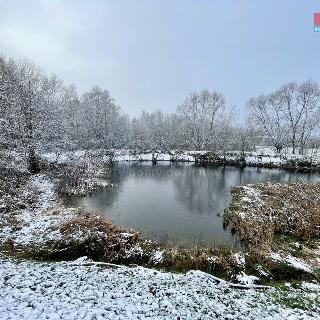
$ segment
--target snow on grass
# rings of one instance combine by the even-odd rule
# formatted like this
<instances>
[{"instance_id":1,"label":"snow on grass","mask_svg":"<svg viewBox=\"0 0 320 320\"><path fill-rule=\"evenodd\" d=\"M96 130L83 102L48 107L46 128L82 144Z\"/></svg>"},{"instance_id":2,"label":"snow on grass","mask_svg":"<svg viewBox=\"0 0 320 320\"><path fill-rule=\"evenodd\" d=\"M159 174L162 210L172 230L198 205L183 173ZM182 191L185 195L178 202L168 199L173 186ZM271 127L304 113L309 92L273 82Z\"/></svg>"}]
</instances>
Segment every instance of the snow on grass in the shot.
<instances>
[{"instance_id":1,"label":"snow on grass","mask_svg":"<svg viewBox=\"0 0 320 320\"><path fill-rule=\"evenodd\" d=\"M316 319L320 311L320 307L315 300L320 293L320 289L313 287L311 291L290 288L291 299L301 298L308 306L305 310L299 307L295 308L275 301L274 297L283 296L282 291L277 289L259 290L242 290L230 287L227 283L216 281L208 275L197 271L189 271L186 275L166 273L140 267L130 268L126 267L110 268L98 264L88 265L63 262L55 263L46 263L9 260L5 258L0 258L0 319L28 319L32 320L43 319L148 319ZM309 305L308 301L315 301L313 305Z\"/></svg>"},{"instance_id":2,"label":"snow on grass","mask_svg":"<svg viewBox=\"0 0 320 320\"><path fill-rule=\"evenodd\" d=\"M37 207L35 210L35 214L40 213L46 210L50 205L53 200L55 200L54 185L51 181L48 180L44 175L38 174L39 175L35 175L31 176L29 186L34 189L36 189L39 193Z\"/></svg>"},{"instance_id":3,"label":"snow on grass","mask_svg":"<svg viewBox=\"0 0 320 320\"><path fill-rule=\"evenodd\" d=\"M301 288L307 291L309 291L320 292L320 285L315 283L308 282L304 282L303 284L302 282Z\"/></svg>"},{"instance_id":4,"label":"snow on grass","mask_svg":"<svg viewBox=\"0 0 320 320\"><path fill-rule=\"evenodd\" d=\"M49 175L59 179L60 181L58 185L59 193L69 195L75 195L84 196L111 186L109 179L110 170L109 166L112 152L104 150L90 150L86 151L78 150L80 151L69 152L65 152L57 155L53 153L42 154L41 157L43 166L48 169Z\"/></svg>"},{"instance_id":5,"label":"snow on grass","mask_svg":"<svg viewBox=\"0 0 320 320\"><path fill-rule=\"evenodd\" d=\"M241 273L236 276L237 281L242 284L249 285L249 286L254 284L255 282L259 280L259 278L255 276L251 275L247 275L245 272L241 271Z\"/></svg>"},{"instance_id":6,"label":"snow on grass","mask_svg":"<svg viewBox=\"0 0 320 320\"><path fill-rule=\"evenodd\" d=\"M57 199L54 190L54 185L48 178L41 174L37 175L31 176L27 184L27 188L34 191L37 195L36 202L32 203L32 206L14 213L15 224L7 227L6 229L0 229L0 240L4 242L9 239L16 245L26 245L38 243L40 244L48 240L56 240L60 238L60 233L55 230L50 230L50 228L59 223L64 219L71 218L73 215L72 210L66 210L61 215L57 214L53 211L54 203ZM53 232L46 232L49 230Z\"/></svg>"},{"instance_id":7,"label":"snow on grass","mask_svg":"<svg viewBox=\"0 0 320 320\"><path fill-rule=\"evenodd\" d=\"M303 183L299 182L287 184L272 184L268 182L266 183L259 183L243 186L238 186L231 189L233 197L230 205L227 211L229 220L235 229L243 229L243 240L253 242L257 244L272 242L274 233L291 235L304 240L317 237L317 233L316 226L319 225L319 209L320 199L319 195L320 189L319 184L315 183ZM250 225L256 225L256 230L260 226L261 232L252 233L248 229ZM261 238L255 236L260 236Z\"/></svg>"},{"instance_id":8,"label":"snow on grass","mask_svg":"<svg viewBox=\"0 0 320 320\"><path fill-rule=\"evenodd\" d=\"M281 154L277 153L271 147L257 147L255 151L248 151L244 152L236 151L229 151L224 154L220 152L213 153L209 151L170 150L166 151L160 150L149 150L145 151L126 149L114 150L116 149L106 150L101 149L95 150L83 150L54 153L45 153L41 155L41 158L50 163L61 164L65 164L80 160L88 156L94 157L98 156L105 160L122 161L151 161L155 159L158 161L180 161L195 162L199 156L204 156L204 160L206 159L212 162L236 164L244 156L245 163L249 166L261 166L278 168L285 167L292 167L299 166L306 167L311 166L316 167L320 167L320 153L310 149L306 151L306 155L292 155L289 150L284 150Z\"/></svg>"},{"instance_id":9,"label":"snow on grass","mask_svg":"<svg viewBox=\"0 0 320 320\"><path fill-rule=\"evenodd\" d=\"M159 150L157 151L135 152L132 150L115 150L113 156L113 161L152 161L154 158L158 161L182 161L195 162L195 156L201 154L206 153L199 151L183 151L179 152L172 150L167 152L163 152Z\"/></svg>"},{"instance_id":10,"label":"snow on grass","mask_svg":"<svg viewBox=\"0 0 320 320\"><path fill-rule=\"evenodd\" d=\"M91 257L97 257L111 262L118 261L130 263L149 259L152 252L152 245L141 238L138 232L127 228L119 228L114 225L106 217L91 213L85 212L79 208L68 208L63 205L55 191L55 186L47 176L40 174L27 178L21 190L28 193L23 207L0 216L0 249L25 257L33 257L39 259L72 259L85 254ZM153 263L159 263L159 259Z\"/></svg>"},{"instance_id":11,"label":"snow on grass","mask_svg":"<svg viewBox=\"0 0 320 320\"><path fill-rule=\"evenodd\" d=\"M82 150L79 150L75 151L71 151L55 153L52 152L46 153L41 154L41 158L49 162L50 163L64 164L70 162L77 161L82 158L84 158L88 151Z\"/></svg>"},{"instance_id":12,"label":"snow on grass","mask_svg":"<svg viewBox=\"0 0 320 320\"><path fill-rule=\"evenodd\" d=\"M274 261L287 263L289 265L297 269L299 269L309 273L312 273L314 269L301 259L298 258L291 255L286 255L284 256L279 253L272 252L270 255L270 256Z\"/></svg>"},{"instance_id":13,"label":"snow on grass","mask_svg":"<svg viewBox=\"0 0 320 320\"><path fill-rule=\"evenodd\" d=\"M150 260L151 260L150 262L156 265L157 264L162 263L164 259L164 252L159 250L156 250L151 256Z\"/></svg>"},{"instance_id":14,"label":"snow on grass","mask_svg":"<svg viewBox=\"0 0 320 320\"><path fill-rule=\"evenodd\" d=\"M238 252L234 255L237 265L240 267L245 267L245 257L243 253L242 252Z\"/></svg>"},{"instance_id":15,"label":"snow on grass","mask_svg":"<svg viewBox=\"0 0 320 320\"><path fill-rule=\"evenodd\" d=\"M316 250L318 240L316 228L319 223L320 188L319 184L296 183L286 184L257 183L251 185L235 187L231 190L233 197L228 209L225 212L225 219L230 227L237 231L241 240L248 244L251 250L256 250L259 257L263 251L266 257L280 264L284 264L296 269L298 273L307 273L312 274L317 267L319 254ZM303 246L295 239L299 239L304 244Z\"/></svg>"},{"instance_id":16,"label":"snow on grass","mask_svg":"<svg viewBox=\"0 0 320 320\"><path fill-rule=\"evenodd\" d=\"M25 173L28 171L27 168L27 162L25 158L24 154L15 151L1 150L0 151L0 168L4 168L9 169L20 172L21 173Z\"/></svg>"}]
</instances>

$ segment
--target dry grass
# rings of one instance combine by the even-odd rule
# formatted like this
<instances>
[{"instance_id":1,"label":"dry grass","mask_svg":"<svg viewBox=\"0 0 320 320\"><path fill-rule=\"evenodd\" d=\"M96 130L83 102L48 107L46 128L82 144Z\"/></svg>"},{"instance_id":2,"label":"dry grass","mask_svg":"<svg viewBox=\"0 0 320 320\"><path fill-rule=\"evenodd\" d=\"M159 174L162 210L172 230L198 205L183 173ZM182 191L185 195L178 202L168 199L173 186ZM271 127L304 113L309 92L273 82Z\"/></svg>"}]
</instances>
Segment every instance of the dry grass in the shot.
<instances>
[{"instance_id":1,"label":"dry grass","mask_svg":"<svg viewBox=\"0 0 320 320\"><path fill-rule=\"evenodd\" d=\"M7 213L23 208L25 202L31 202L32 200L30 199L31 195L23 192L23 188L28 178L28 174L14 171L8 168L0 168L0 181L1 179L0 188L0 213L3 214Z\"/></svg>"},{"instance_id":2,"label":"dry grass","mask_svg":"<svg viewBox=\"0 0 320 320\"><path fill-rule=\"evenodd\" d=\"M198 163L205 164L227 165L244 167L243 166L255 167L274 168L281 168L289 170L309 172L320 172L320 164L318 159L313 160L309 157L294 157L289 158L283 155L273 155L272 157L267 155L259 155L247 151L243 153L241 152L227 152L225 155L220 152L208 152L205 154L201 155L196 159ZM276 162L271 158L278 158ZM263 156L266 161L261 161Z\"/></svg>"},{"instance_id":3,"label":"dry grass","mask_svg":"<svg viewBox=\"0 0 320 320\"><path fill-rule=\"evenodd\" d=\"M35 196L31 190L25 190L25 185L28 179L28 174L16 171L9 168L5 168L0 168L0 181L1 179L0 188L0 228L3 228L7 226L15 226L15 228L19 228L19 224L16 218L16 213L30 205L34 202Z\"/></svg>"},{"instance_id":4,"label":"dry grass","mask_svg":"<svg viewBox=\"0 0 320 320\"><path fill-rule=\"evenodd\" d=\"M84 196L103 189L110 186L111 164L110 159L102 153L104 152L92 154L87 152L79 158L71 159L62 163L50 163L42 158L41 165L42 171L52 178L58 180L57 187L58 193L64 195L73 195Z\"/></svg>"},{"instance_id":5,"label":"dry grass","mask_svg":"<svg viewBox=\"0 0 320 320\"><path fill-rule=\"evenodd\" d=\"M217 246L209 249L197 246L193 247L185 247L169 246L165 245L163 249L165 253L165 258L161 266L166 269L181 272L185 272L189 270L200 270L214 275L232 280L238 272L244 270L245 265L239 264L235 256L235 253L231 247L221 246Z\"/></svg>"},{"instance_id":6,"label":"dry grass","mask_svg":"<svg viewBox=\"0 0 320 320\"><path fill-rule=\"evenodd\" d=\"M289 184L277 184L265 183L236 187L231 190L233 197L231 204L225 213L225 219L228 225L239 233L240 239L251 247L266 249L271 248L276 235L280 234L292 236L302 240L306 240L319 237L320 215L320 184L295 183Z\"/></svg>"},{"instance_id":7,"label":"dry grass","mask_svg":"<svg viewBox=\"0 0 320 320\"><path fill-rule=\"evenodd\" d=\"M128 252L132 247L140 244L142 240L138 232L129 229L119 228L114 225L106 218L102 216L79 212L75 217L67 220L58 225L54 226L49 232L59 231L61 235L60 239L49 244L42 256L46 255L47 259L74 259L86 255L93 259L114 262L120 262L124 260L129 259Z\"/></svg>"},{"instance_id":8,"label":"dry grass","mask_svg":"<svg viewBox=\"0 0 320 320\"><path fill-rule=\"evenodd\" d=\"M105 261L114 263L137 264L151 267L155 267L178 272L184 272L195 269L200 270L224 277L229 279L244 267L238 265L231 247L217 246L210 249L197 246L191 247L178 247L176 246L143 239L138 232L131 229L117 227L105 217L97 215L80 212L74 217L56 226L47 232L53 232L58 230L61 234L61 239L57 241L49 242L44 245L39 249L32 252L32 256L44 259L52 259L56 260L67 259L75 259L85 255L97 261ZM153 254L157 251L163 252L163 260L155 263L152 258Z\"/></svg>"}]
</instances>

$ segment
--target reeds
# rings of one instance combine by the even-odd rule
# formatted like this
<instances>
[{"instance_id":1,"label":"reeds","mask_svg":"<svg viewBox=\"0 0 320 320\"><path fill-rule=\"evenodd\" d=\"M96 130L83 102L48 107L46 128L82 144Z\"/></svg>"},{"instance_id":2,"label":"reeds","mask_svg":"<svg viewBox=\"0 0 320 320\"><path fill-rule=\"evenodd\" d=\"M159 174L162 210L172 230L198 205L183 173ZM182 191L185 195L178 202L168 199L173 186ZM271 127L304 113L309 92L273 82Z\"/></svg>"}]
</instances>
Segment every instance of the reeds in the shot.
<instances>
[{"instance_id":1,"label":"reeds","mask_svg":"<svg viewBox=\"0 0 320 320\"><path fill-rule=\"evenodd\" d=\"M257 247L265 249L271 248L275 235L280 234L289 235L302 240L306 240L319 237L318 228L320 224L320 184L303 183L277 184L266 183L235 187L231 190L233 198L229 207L225 212L225 221L229 227L236 230L239 234L240 239L251 247Z\"/></svg>"}]
</instances>

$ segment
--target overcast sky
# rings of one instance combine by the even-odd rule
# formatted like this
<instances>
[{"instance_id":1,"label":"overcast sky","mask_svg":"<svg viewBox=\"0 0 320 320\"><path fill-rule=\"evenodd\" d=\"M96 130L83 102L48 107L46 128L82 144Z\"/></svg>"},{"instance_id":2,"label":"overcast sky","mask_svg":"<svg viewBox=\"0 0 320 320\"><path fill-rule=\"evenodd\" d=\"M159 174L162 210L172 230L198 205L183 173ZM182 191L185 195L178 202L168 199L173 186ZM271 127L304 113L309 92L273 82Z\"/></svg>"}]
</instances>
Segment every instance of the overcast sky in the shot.
<instances>
[{"instance_id":1,"label":"overcast sky","mask_svg":"<svg viewBox=\"0 0 320 320\"><path fill-rule=\"evenodd\" d=\"M112 95L125 111L134 116L144 110L156 110L173 111L190 92L206 88L224 93L229 104L235 105L244 113L246 101L252 96L271 91L287 81L313 79L320 82L320 33L313 32L313 12L320 12L320 0L254 1L235 0L223 1L198 1L106 0L25 1L0 0L0 53L10 57L30 59L47 71L55 73L67 83L74 83L81 92L97 85L109 89Z\"/></svg>"}]
</instances>

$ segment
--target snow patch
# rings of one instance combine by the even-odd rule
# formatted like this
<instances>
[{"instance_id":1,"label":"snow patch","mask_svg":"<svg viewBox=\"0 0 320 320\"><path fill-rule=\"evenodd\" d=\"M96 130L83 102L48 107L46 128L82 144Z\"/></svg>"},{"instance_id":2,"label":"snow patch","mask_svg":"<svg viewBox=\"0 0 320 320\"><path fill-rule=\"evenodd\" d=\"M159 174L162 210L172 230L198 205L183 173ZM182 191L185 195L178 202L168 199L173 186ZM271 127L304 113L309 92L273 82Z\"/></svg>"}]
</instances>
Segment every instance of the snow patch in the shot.
<instances>
[{"instance_id":1,"label":"snow patch","mask_svg":"<svg viewBox=\"0 0 320 320\"><path fill-rule=\"evenodd\" d=\"M259 278L255 276L251 275L247 275L246 273L242 271L241 273L236 276L236 279L239 283L250 286L250 285L254 285L255 282L259 280Z\"/></svg>"},{"instance_id":2,"label":"snow patch","mask_svg":"<svg viewBox=\"0 0 320 320\"><path fill-rule=\"evenodd\" d=\"M304 310L274 303L274 296L270 290L241 290L229 286L224 282L216 281L214 277L199 271L188 272L187 275L162 272L140 267L108 268L105 264L79 265L66 262L50 263L23 261L16 262L0 256L0 320L19 319L66 319L70 320L83 319L108 319L112 320L129 319L135 320L152 319L182 319L186 320L199 319L207 320L216 319L251 319L259 320L302 319L307 320L316 319L320 311L320 305L313 304L313 310ZM292 289L291 295L300 299L312 299L315 293Z\"/></svg>"},{"instance_id":3,"label":"snow patch","mask_svg":"<svg viewBox=\"0 0 320 320\"><path fill-rule=\"evenodd\" d=\"M243 253L239 252L234 255L236 262L238 266L243 267L245 266L245 257Z\"/></svg>"},{"instance_id":4,"label":"snow patch","mask_svg":"<svg viewBox=\"0 0 320 320\"><path fill-rule=\"evenodd\" d=\"M312 267L307 264L301 259L294 257L290 255L284 256L282 256L278 253L271 252L270 257L275 261L285 263L297 269L299 269L309 273L313 273L313 271Z\"/></svg>"},{"instance_id":5,"label":"snow patch","mask_svg":"<svg viewBox=\"0 0 320 320\"><path fill-rule=\"evenodd\" d=\"M154 264L158 264L163 262L164 258L164 252L162 251L156 250L158 251L153 252L150 259L150 262Z\"/></svg>"}]
</instances>

